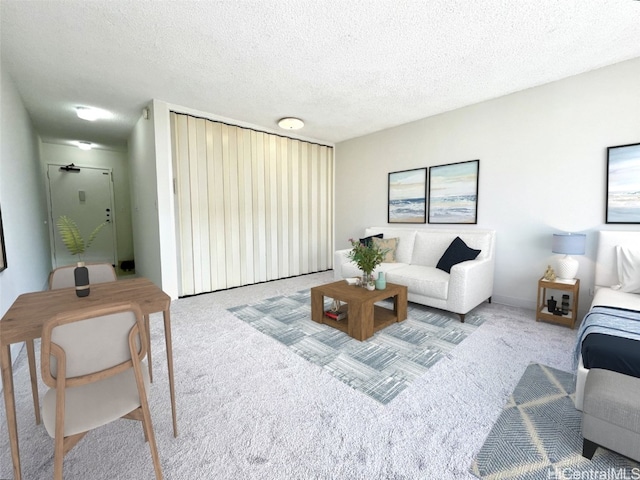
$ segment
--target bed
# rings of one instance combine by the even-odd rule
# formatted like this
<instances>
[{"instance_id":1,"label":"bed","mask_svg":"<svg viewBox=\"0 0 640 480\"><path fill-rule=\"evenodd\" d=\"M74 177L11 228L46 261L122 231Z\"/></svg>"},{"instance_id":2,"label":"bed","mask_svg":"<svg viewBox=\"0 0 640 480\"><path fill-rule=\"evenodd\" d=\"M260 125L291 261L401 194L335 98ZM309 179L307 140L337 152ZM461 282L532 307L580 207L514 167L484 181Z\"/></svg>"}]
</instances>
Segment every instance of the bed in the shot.
<instances>
[{"instance_id":1,"label":"bed","mask_svg":"<svg viewBox=\"0 0 640 480\"><path fill-rule=\"evenodd\" d=\"M595 294L589 311L581 323L576 340L574 355L577 366L575 405L582 413L583 456L591 460L598 448L603 447L640 462L640 347L640 232L599 231L595 276Z\"/></svg>"},{"instance_id":2,"label":"bed","mask_svg":"<svg viewBox=\"0 0 640 480\"><path fill-rule=\"evenodd\" d=\"M598 236L598 244L595 271L595 294L589 311L582 322L578 333L574 355L577 366L575 405L578 410L583 410L584 391L589 371L594 368L615 372L634 378L640 384L640 317L640 294L624 290L640 291L640 258L629 257L629 253L640 252L640 232L620 231L599 231ZM633 271L634 261L637 271Z\"/></svg>"}]
</instances>

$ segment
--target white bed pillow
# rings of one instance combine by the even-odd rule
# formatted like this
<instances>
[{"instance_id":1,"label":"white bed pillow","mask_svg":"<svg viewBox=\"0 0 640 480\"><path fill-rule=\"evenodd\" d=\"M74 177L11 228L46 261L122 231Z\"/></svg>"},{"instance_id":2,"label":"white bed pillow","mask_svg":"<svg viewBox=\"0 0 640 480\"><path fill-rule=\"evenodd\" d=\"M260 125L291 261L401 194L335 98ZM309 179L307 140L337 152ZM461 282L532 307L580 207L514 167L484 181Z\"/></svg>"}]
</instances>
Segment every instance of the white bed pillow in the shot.
<instances>
[{"instance_id":1,"label":"white bed pillow","mask_svg":"<svg viewBox=\"0 0 640 480\"><path fill-rule=\"evenodd\" d=\"M616 246L617 266L618 278L620 285L619 290L623 292L640 294L640 249L636 248L622 247L624 246Z\"/></svg>"}]
</instances>

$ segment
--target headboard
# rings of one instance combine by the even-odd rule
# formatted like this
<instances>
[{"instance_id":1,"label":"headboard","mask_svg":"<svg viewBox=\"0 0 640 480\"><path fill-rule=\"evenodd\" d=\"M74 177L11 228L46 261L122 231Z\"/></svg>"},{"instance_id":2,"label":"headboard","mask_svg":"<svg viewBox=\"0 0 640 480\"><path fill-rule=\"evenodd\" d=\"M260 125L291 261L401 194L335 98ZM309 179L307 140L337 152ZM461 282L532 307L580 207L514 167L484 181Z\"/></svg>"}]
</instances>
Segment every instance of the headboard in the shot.
<instances>
[{"instance_id":1,"label":"headboard","mask_svg":"<svg viewBox=\"0 0 640 480\"><path fill-rule=\"evenodd\" d=\"M619 245L632 247L640 245L640 231L598 231L598 244L595 271L595 287L608 287L618 284L616 251L615 247Z\"/></svg>"}]
</instances>

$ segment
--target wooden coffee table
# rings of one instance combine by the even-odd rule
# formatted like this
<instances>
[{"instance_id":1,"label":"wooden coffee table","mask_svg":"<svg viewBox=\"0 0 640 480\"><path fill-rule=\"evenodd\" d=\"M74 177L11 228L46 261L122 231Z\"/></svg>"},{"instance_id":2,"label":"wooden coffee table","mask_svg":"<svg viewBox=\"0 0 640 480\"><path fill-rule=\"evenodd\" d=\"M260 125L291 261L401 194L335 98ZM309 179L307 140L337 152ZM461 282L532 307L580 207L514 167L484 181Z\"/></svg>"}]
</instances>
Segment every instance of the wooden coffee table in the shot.
<instances>
[{"instance_id":1,"label":"wooden coffee table","mask_svg":"<svg viewBox=\"0 0 640 480\"><path fill-rule=\"evenodd\" d=\"M370 291L360 286L348 285L345 279L332 283L311 288L311 316L313 321L329 325L346 333L357 340L363 341L370 337L376 332L388 326L393 323L402 321L407 318L407 287L387 282L385 290L376 290ZM347 317L339 321L330 318L324 314L324 296L347 303ZM393 310L374 304L389 297L393 297Z\"/></svg>"}]
</instances>

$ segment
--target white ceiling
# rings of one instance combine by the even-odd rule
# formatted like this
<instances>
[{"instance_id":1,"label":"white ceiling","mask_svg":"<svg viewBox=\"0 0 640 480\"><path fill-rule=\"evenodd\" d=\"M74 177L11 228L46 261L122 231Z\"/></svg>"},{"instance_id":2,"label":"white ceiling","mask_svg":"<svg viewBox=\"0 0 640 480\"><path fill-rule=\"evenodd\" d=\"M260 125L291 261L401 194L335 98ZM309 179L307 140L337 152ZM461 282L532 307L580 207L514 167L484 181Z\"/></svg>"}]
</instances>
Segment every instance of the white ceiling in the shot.
<instances>
[{"instance_id":1,"label":"white ceiling","mask_svg":"<svg viewBox=\"0 0 640 480\"><path fill-rule=\"evenodd\" d=\"M640 0L308 0L216 1L64 0L30 1L0 0L2 65L10 72L43 141L87 140L111 148L123 148L143 108L152 98L272 129L282 116L298 116L306 122L300 134L330 144L546 83L640 56ZM115 115L109 120L91 123L76 119L73 108L80 104L109 110Z\"/></svg>"}]
</instances>

